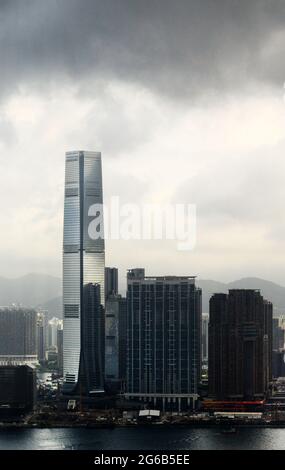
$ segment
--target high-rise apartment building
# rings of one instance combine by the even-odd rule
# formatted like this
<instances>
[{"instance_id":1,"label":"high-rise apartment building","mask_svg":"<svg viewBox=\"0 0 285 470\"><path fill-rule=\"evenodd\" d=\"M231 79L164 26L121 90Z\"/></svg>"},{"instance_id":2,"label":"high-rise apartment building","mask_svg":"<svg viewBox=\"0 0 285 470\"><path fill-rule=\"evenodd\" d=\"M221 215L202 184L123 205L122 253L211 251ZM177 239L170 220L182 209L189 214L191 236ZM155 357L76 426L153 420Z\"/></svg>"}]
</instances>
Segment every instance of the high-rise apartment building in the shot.
<instances>
[{"instance_id":1,"label":"high-rise apartment building","mask_svg":"<svg viewBox=\"0 0 285 470\"><path fill-rule=\"evenodd\" d=\"M180 410L194 407L197 397L197 389L200 378L201 368L201 290L195 287L195 277L178 277L174 276L156 277L145 277L143 268L128 271L127 308L127 398L141 400L151 405L163 409Z\"/></svg>"},{"instance_id":2,"label":"high-rise apartment building","mask_svg":"<svg viewBox=\"0 0 285 470\"><path fill-rule=\"evenodd\" d=\"M36 364L38 362L37 339L37 314L34 310L28 309L0 308L0 365L12 364L15 365Z\"/></svg>"},{"instance_id":3,"label":"high-rise apartment building","mask_svg":"<svg viewBox=\"0 0 285 470\"><path fill-rule=\"evenodd\" d=\"M110 389L111 388L122 389L126 378L126 365L127 343L126 312L126 298L124 298L120 295L109 295L106 301L105 310L105 377Z\"/></svg>"},{"instance_id":4,"label":"high-rise apartment building","mask_svg":"<svg viewBox=\"0 0 285 470\"><path fill-rule=\"evenodd\" d=\"M63 374L63 329L61 328L60 327L57 331L57 363L58 371L61 377Z\"/></svg>"},{"instance_id":5,"label":"high-rise apartment building","mask_svg":"<svg viewBox=\"0 0 285 470\"><path fill-rule=\"evenodd\" d=\"M272 376L275 380L276 379L280 377L285 377L285 351L280 349L277 350L273 350L272 355Z\"/></svg>"},{"instance_id":6,"label":"high-rise apartment building","mask_svg":"<svg viewBox=\"0 0 285 470\"><path fill-rule=\"evenodd\" d=\"M207 313L203 313L202 316L202 363L207 364L208 362L208 332L209 318L209 314Z\"/></svg>"},{"instance_id":7,"label":"high-rise apartment building","mask_svg":"<svg viewBox=\"0 0 285 470\"><path fill-rule=\"evenodd\" d=\"M279 318L273 318L273 335L272 333L273 341L273 350L277 350L284 349L284 343L285 337L284 332L284 328L281 326L282 324Z\"/></svg>"},{"instance_id":8,"label":"high-rise apartment building","mask_svg":"<svg viewBox=\"0 0 285 470\"><path fill-rule=\"evenodd\" d=\"M101 347L96 344L96 352L99 356L94 357L94 351L89 351L88 347L93 348L95 339L99 336L98 319L89 318L97 308L99 291L100 306L104 307L105 301L104 279L105 275L105 255L103 229L103 211L102 206L103 200L101 154L97 152L74 151L66 153L65 188L64 223L63 256L63 312L64 322L63 345L64 367L64 392L69 393L77 390L82 390L81 384L78 384L79 370L91 375L83 379L87 394L103 391L104 384L103 380L104 354ZM95 330L86 332L86 324ZM98 339L104 341L104 336ZM96 288L91 287L96 284Z\"/></svg>"},{"instance_id":9,"label":"high-rise apartment building","mask_svg":"<svg viewBox=\"0 0 285 470\"><path fill-rule=\"evenodd\" d=\"M47 343L48 348L57 348L57 330L62 329L63 321L55 317L52 318L52 319L48 321L48 345Z\"/></svg>"},{"instance_id":10,"label":"high-rise apartment building","mask_svg":"<svg viewBox=\"0 0 285 470\"><path fill-rule=\"evenodd\" d=\"M258 290L234 289L227 294L214 294L210 300L209 343L209 395L219 400L259 400L265 398L272 375L272 304L264 299Z\"/></svg>"},{"instance_id":11,"label":"high-rise apartment building","mask_svg":"<svg viewBox=\"0 0 285 470\"><path fill-rule=\"evenodd\" d=\"M41 312L37 314L37 353L39 362L44 362L46 357L46 321L45 314Z\"/></svg>"}]
</instances>

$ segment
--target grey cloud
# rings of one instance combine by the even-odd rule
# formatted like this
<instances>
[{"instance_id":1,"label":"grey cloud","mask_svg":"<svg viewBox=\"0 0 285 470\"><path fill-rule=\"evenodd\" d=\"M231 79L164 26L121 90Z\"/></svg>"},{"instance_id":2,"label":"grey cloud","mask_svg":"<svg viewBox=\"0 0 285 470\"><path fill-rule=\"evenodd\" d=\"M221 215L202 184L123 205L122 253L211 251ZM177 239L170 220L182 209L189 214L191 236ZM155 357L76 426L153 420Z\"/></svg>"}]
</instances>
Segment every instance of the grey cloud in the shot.
<instances>
[{"instance_id":1,"label":"grey cloud","mask_svg":"<svg viewBox=\"0 0 285 470\"><path fill-rule=\"evenodd\" d=\"M233 0L180 0L176 3L172 0L48 0L9 0L0 3L0 39L1 73L0 81L3 92L10 93L18 86L27 82L40 86L70 80L80 82L91 78L101 80L115 79L134 82L151 89L175 97L192 97L205 91L229 90L257 81L282 84L284 80L283 54L284 48L282 41L277 42L272 53L270 46L276 32L284 32L285 5L282 0L252 0L248 2Z\"/></svg>"},{"instance_id":2,"label":"grey cloud","mask_svg":"<svg viewBox=\"0 0 285 470\"><path fill-rule=\"evenodd\" d=\"M197 215L198 219L221 226L232 221L238 221L246 226L250 223L262 224L267 229L269 238L278 237L278 233L284 225L282 218L284 210L285 189L284 184L284 142L281 142L278 146L249 154L244 154L238 159L224 159L221 163L210 165L200 174L186 182L177 190L173 202L192 203L197 205Z\"/></svg>"},{"instance_id":3,"label":"grey cloud","mask_svg":"<svg viewBox=\"0 0 285 470\"><path fill-rule=\"evenodd\" d=\"M132 94L131 101L128 107L125 106L125 101L130 97L125 95L119 96L113 96L111 90L107 93L101 93L93 103L89 110L80 123L77 131L72 130L70 133L70 140L77 138L82 140L82 136L84 136L86 147L91 148L96 144L105 153L112 157L125 154L136 149L150 141L154 136L159 115L158 111L152 105L147 98L138 97L138 100L134 91Z\"/></svg>"},{"instance_id":4,"label":"grey cloud","mask_svg":"<svg viewBox=\"0 0 285 470\"><path fill-rule=\"evenodd\" d=\"M0 144L5 145L11 146L13 144L17 142L17 136L14 128L12 123L4 117L5 116L0 115Z\"/></svg>"}]
</instances>

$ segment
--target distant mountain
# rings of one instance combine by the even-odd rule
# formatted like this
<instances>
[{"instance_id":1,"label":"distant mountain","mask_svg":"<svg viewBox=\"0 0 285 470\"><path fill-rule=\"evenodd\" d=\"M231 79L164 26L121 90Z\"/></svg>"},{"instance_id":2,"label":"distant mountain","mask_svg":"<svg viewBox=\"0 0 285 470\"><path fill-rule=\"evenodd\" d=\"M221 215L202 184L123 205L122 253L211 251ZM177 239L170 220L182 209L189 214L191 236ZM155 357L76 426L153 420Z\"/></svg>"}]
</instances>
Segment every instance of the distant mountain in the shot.
<instances>
[{"instance_id":1,"label":"distant mountain","mask_svg":"<svg viewBox=\"0 0 285 470\"><path fill-rule=\"evenodd\" d=\"M0 306L10 305L13 303L36 308L40 307L49 312L49 317L56 316L62 318L62 283L60 278L41 274L29 274L15 279L8 279L0 276ZM244 278L228 283L224 283L212 280L207 280L197 279L197 285L202 288L203 294L203 312L209 312L209 298L215 293L226 293L229 289L236 288L249 288L260 289L262 294L265 298L273 303L275 314L285 313L285 287L272 282L257 278Z\"/></svg>"},{"instance_id":2,"label":"distant mountain","mask_svg":"<svg viewBox=\"0 0 285 470\"><path fill-rule=\"evenodd\" d=\"M48 317L52 318L53 317L62 318L62 298L63 297L59 296L41 304L40 307L44 310L48 311Z\"/></svg>"},{"instance_id":3,"label":"distant mountain","mask_svg":"<svg viewBox=\"0 0 285 470\"><path fill-rule=\"evenodd\" d=\"M275 315L283 313L285 314L285 287L279 285L270 281L258 278L242 278L242 279L227 283L223 283L210 280L201 280L197 279L197 285L202 288L203 306L203 312L209 312L209 301L213 293L226 293L230 289L240 288L255 289L260 289L262 296L273 303L274 311Z\"/></svg>"},{"instance_id":4,"label":"distant mountain","mask_svg":"<svg viewBox=\"0 0 285 470\"><path fill-rule=\"evenodd\" d=\"M206 313L209 312L209 301L211 297L214 293L226 293L228 290L228 286L224 283L211 280L204 280L197 278L196 282L197 286L201 288L202 290L202 311Z\"/></svg>"},{"instance_id":5,"label":"distant mountain","mask_svg":"<svg viewBox=\"0 0 285 470\"><path fill-rule=\"evenodd\" d=\"M56 312L61 314L61 307L59 311L56 305L58 304L50 299L55 299L61 296L62 284L60 278L42 274L26 274L28 275L13 279L8 279L0 276L0 306L5 306L13 304L17 304L28 307L36 307L41 306L45 308L46 303L51 306L50 315L53 316L52 307L56 307Z\"/></svg>"}]
</instances>

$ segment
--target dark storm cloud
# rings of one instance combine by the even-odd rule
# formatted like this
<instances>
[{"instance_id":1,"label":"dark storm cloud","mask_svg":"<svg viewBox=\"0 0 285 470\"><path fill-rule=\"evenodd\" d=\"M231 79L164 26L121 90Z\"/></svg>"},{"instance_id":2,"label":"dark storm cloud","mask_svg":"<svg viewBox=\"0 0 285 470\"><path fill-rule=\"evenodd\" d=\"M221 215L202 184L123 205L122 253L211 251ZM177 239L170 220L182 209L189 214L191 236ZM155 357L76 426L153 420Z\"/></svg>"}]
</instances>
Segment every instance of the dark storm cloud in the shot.
<instances>
[{"instance_id":1,"label":"dark storm cloud","mask_svg":"<svg viewBox=\"0 0 285 470\"><path fill-rule=\"evenodd\" d=\"M0 0L0 46L1 68L0 82L3 93L11 93L17 86L27 83L39 86L71 79L76 81L117 79L141 84L157 92L165 93L171 96L179 96L200 94L202 90L222 91L226 89L235 89L250 82L259 81L282 85L284 78L284 38L285 2L281 0L177 0L8 0Z\"/></svg>"}]
</instances>

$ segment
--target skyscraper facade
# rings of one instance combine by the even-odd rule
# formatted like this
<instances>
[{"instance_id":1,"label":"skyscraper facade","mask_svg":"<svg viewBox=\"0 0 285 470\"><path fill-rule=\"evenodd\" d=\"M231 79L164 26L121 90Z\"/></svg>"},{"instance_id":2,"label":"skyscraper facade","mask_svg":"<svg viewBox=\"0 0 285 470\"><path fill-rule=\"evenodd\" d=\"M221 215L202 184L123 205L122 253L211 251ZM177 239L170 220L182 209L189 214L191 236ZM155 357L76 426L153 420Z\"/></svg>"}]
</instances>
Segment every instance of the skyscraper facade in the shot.
<instances>
[{"instance_id":1,"label":"skyscraper facade","mask_svg":"<svg viewBox=\"0 0 285 470\"><path fill-rule=\"evenodd\" d=\"M127 313L127 398L142 400L161 409L174 409L178 410L192 408L195 404L197 397L197 391L201 370L201 290L195 286L195 277L144 277L144 270L137 269L128 271Z\"/></svg>"},{"instance_id":2,"label":"skyscraper facade","mask_svg":"<svg viewBox=\"0 0 285 470\"><path fill-rule=\"evenodd\" d=\"M105 298L107 299L109 295L114 295L118 294L118 269L116 268L106 267L105 270Z\"/></svg>"},{"instance_id":3,"label":"skyscraper facade","mask_svg":"<svg viewBox=\"0 0 285 470\"><path fill-rule=\"evenodd\" d=\"M61 377L63 374L63 330L62 328L57 330L57 363L58 371Z\"/></svg>"},{"instance_id":4,"label":"skyscraper facade","mask_svg":"<svg viewBox=\"0 0 285 470\"><path fill-rule=\"evenodd\" d=\"M274 318L273 321L273 350L285 349L284 348L284 340L285 336L284 333L284 329L281 325L279 318Z\"/></svg>"},{"instance_id":5,"label":"skyscraper facade","mask_svg":"<svg viewBox=\"0 0 285 470\"><path fill-rule=\"evenodd\" d=\"M38 313L37 316L37 349L38 361L40 362L44 362L46 358L46 321L45 314L43 313Z\"/></svg>"},{"instance_id":6,"label":"skyscraper facade","mask_svg":"<svg viewBox=\"0 0 285 470\"><path fill-rule=\"evenodd\" d=\"M109 295L106 301L105 312L105 374L106 382L109 386L109 388L115 388L116 387L122 389L126 379L126 363L127 341L126 314L126 298L124 298L120 295Z\"/></svg>"},{"instance_id":7,"label":"skyscraper facade","mask_svg":"<svg viewBox=\"0 0 285 470\"><path fill-rule=\"evenodd\" d=\"M93 329L97 328L97 322L89 320L88 315L93 315L96 302L90 301L90 297L98 296L99 289L100 304L104 308L105 300L104 282L105 254L103 228L103 215L102 206L103 200L101 154L97 152L75 151L66 153L65 188L64 223L63 252L63 312L64 322L63 345L64 371L64 392L71 392L78 389L79 370L96 375L96 379L92 377L85 377L84 383L91 387L87 392L92 393L103 390L103 372L100 368L100 364L104 364L104 356L96 358L96 371L93 364L87 363L92 355L87 354L86 324L91 324ZM100 331L93 331L93 337L97 337ZM96 294L92 290L92 284L96 284Z\"/></svg>"},{"instance_id":8,"label":"skyscraper facade","mask_svg":"<svg viewBox=\"0 0 285 470\"><path fill-rule=\"evenodd\" d=\"M57 346L57 333L58 329L62 329L62 320L59 319L55 317L52 318L52 319L48 321L48 333L47 344L48 348L58 347Z\"/></svg>"},{"instance_id":9,"label":"skyscraper facade","mask_svg":"<svg viewBox=\"0 0 285 470\"><path fill-rule=\"evenodd\" d=\"M208 362L208 332L209 318L209 314L207 313L203 313L202 316L202 363L207 364Z\"/></svg>"},{"instance_id":10,"label":"skyscraper facade","mask_svg":"<svg viewBox=\"0 0 285 470\"><path fill-rule=\"evenodd\" d=\"M34 310L28 309L4 308L0 308L0 365L12 364L15 365L35 364L38 362L37 339L37 314Z\"/></svg>"},{"instance_id":11,"label":"skyscraper facade","mask_svg":"<svg viewBox=\"0 0 285 470\"><path fill-rule=\"evenodd\" d=\"M272 336L273 347L272 356L272 374L274 378L284 377L285 371L285 364L284 360L285 356L284 345L284 337L285 339L284 332L285 334L284 326L284 322L283 318L277 317L279 318L273 318L273 322L272 327L273 327Z\"/></svg>"},{"instance_id":12,"label":"skyscraper facade","mask_svg":"<svg viewBox=\"0 0 285 470\"><path fill-rule=\"evenodd\" d=\"M101 303L101 288L100 284L95 284L89 283L84 286L83 292L84 302L83 307L83 312L81 320L81 331L82 335L81 352L79 372L79 379L80 393L86 395L104 391L104 364L105 342L105 324L104 309Z\"/></svg>"},{"instance_id":13,"label":"skyscraper facade","mask_svg":"<svg viewBox=\"0 0 285 470\"><path fill-rule=\"evenodd\" d=\"M265 398L272 375L272 304L264 299L258 290L234 289L227 294L214 294L210 300L209 343L209 395L219 400L259 400Z\"/></svg>"}]
</instances>

